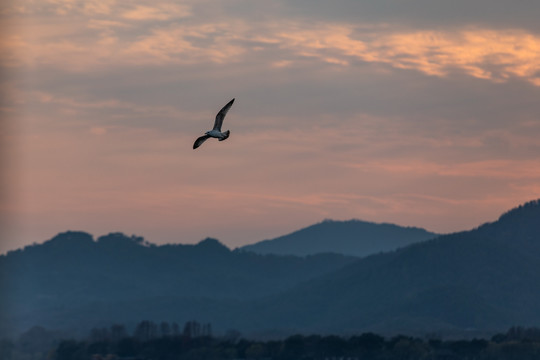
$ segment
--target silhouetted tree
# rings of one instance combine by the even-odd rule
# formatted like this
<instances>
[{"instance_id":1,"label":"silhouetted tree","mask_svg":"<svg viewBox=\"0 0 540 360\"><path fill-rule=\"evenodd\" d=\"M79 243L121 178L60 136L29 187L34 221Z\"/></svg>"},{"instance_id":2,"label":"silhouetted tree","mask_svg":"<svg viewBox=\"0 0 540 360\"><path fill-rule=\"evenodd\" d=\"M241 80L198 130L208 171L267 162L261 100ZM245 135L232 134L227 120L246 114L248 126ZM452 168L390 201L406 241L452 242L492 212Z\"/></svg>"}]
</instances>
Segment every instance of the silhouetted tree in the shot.
<instances>
[{"instance_id":1,"label":"silhouetted tree","mask_svg":"<svg viewBox=\"0 0 540 360\"><path fill-rule=\"evenodd\" d=\"M55 355L55 360L86 360L87 357L86 350L83 343L78 342L74 340L69 340L61 342L56 350Z\"/></svg>"},{"instance_id":2,"label":"silhouetted tree","mask_svg":"<svg viewBox=\"0 0 540 360\"><path fill-rule=\"evenodd\" d=\"M540 329L534 327L530 328L518 327L511 327L507 332L505 338L507 340L521 340L536 341L540 341Z\"/></svg>"},{"instance_id":3,"label":"silhouetted tree","mask_svg":"<svg viewBox=\"0 0 540 360\"><path fill-rule=\"evenodd\" d=\"M212 328L211 323L207 323L202 326L202 333L201 335L205 337L211 337L212 335Z\"/></svg>"},{"instance_id":4,"label":"silhouetted tree","mask_svg":"<svg viewBox=\"0 0 540 360\"><path fill-rule=\"evenodd\" d=\"M195 321L188 321L184 326L183 332L183 336L187 338L195 338L201 336L201 324Z\"/></svg>"},{"instance_id":5,"label":"silhouetted tree","mask_svg":"<svg viewBox=\"0 0 540 360\"><path fill-rule=\"evenodd\" d=\"M301 358L303 354L304 350L305 341L303 336L299 335L294 336L290 337L285 340L283 345L282 358L287 360L289 359L293 360Z\"/></svg>"},{"instance_id":6,"label":"silhouetted tree","mask_svg":"<svg viewBox=\"0 0 540 360\"><path fill-rule=\"evenodd\" d=\"M245 351L245 355L247 359L258 359L263 358L267 354L266 347L264 343L252 343Z\"/></svg>"},{"instance_id":7,"label":"silhouetted tree","mask_svg":"<svg viewBox=\"0 0 540 360\"><path fill-rule=\"evenodd\" d=\"M160 327L160 334L162 337L166 337L171 335L171 327L169 323L167 322L161 322Z\"/></svg>"},{"instance_id":8,"label":"silhouetted tree","mask_svg":"<svg viewBox=\"0 0 540 360\"><path fill-rule=\"evenodd\" d=\"M110 329L110 336L111 340L117 342L124 338L126 338L128 335L127 331L124 325L118 324L113 324Z\"/></svg>"},{"instance_id":9,"label":"silhouetted tree","mask_svg":"<svg viewBox=\"0 0 540 360\"><path fill-rule=\"evenodd\" d=\"M407 336L397 336L388 340L378 335L369 333L347 338L332 336L313 335L309 336L295 335L284 340L263 342L243 339L232 342L225 337L218 339L203 335L209 333L209 324L201 324L195 321L189 321L184 325L185 336L173 337L155 333L156 324L149 321L144 321L138 324L136 331L139 337L126 337L118 341L111 340L80 342L70 340L61 342L49 358L51 360L91 360L126 358L168 360L192 360L204 359L211 360L248 359L253 360L262 359L285 360L361 359L380 360L474 360L540 360L540 340L532 339L538 329L513 328L501 337L496 335L497 342L479 339L446 341L439 339L426 340ZM16 354L11 360L25 360L44 359L43 353L37 355L30 353L19 353L5 341L0 343L0 355L7 360L12 352Z\"/></svg>"},{"instance_id":10,"label":"silhouetted tree","mask_svg":"<svg viewBox=\"0 0 540 360\"><path fill-rule=\"evenodd\" d=\"M175 337L180 335L180 328L178 324L179 323L173 322L171 326L172 335L175 336Z\"/></svg>"},{"instance_id":11,"label":"silhouetted tree","mask_svg":"<svg viewBox=\"0 0 540 360\"><path fill-rule=\"evenodd\" d=\"M90 341L95 342L104 341L109 339L110 338L110 334L108 329L104 327L102 328L95 328L91 329L90 336Z\"/></svg>"},{"instance_id":12,"label":"silhouetted tree","mask_svg":"<svg viewBox=\"0 0 540 360\"><path fill-rule=\"evenodd\" d=\"M136 339L132 337L128 337L121 340L117 343L117 354L122 357L131 357L135 356L139 353L141 346L141 342Z\"/></svg>"},{"instance_id":13,"label":"silhouetted tree","mask_svg":"<svg viewBox=\"0 0 540 360\"><path fill-rule=\"evenodd\" d=\"M134 333L134 337L141 341L148 341L156 337L157 337L157 326L154 322L146 320L141 322L137 325L137 326Z\"/></svg>"},{"instance_id":14,"label":"silhouetted tree","mask_svg":"<svg viewBox=\"0 0 540 360\"><path fill-rule=\"evenodd\" d=\"M362 348L366 350L371 351L380 349L384 347L385 341L384 337L373 333L365 333L359 336L354 337L350 340L354 343L353 344Z\"/></svg>"}]
</instances>

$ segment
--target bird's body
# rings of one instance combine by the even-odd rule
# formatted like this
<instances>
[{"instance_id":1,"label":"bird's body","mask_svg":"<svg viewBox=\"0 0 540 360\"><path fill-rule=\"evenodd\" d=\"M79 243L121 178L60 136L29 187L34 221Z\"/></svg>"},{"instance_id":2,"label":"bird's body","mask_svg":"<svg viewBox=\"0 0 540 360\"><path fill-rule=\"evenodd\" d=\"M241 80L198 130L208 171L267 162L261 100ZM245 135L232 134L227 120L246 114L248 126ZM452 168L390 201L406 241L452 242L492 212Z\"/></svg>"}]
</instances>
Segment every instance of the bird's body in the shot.
<instances>
[{"instance_id":1,"label":"bird's body","mask_svg":"<svg viewBox=\"0 0 540 360\"><path fill-rule=\"evenodd\" d=\"M234 102L234 97L230 102L225 105L218 113L216 116L213 129L204 133L206 134L198 138L197 138L192 148L195 149L202 145L203 142L210 138L217 138L220 142L228 138L230 134L230 130L222 132L221 129L224 118L230 108Z\"/></svg>"},{"instance_id":2,"label":"bird's body","mask_svg":"<svg viewBox=\"0 0 540 360\"><path fill-rule=\"evenodd\" d=\"M221 132L221 131L213 129L213 130L208 131L205 133L211 137L220 139L224 139L224 133Z\"/></svg>"}]
</instances>

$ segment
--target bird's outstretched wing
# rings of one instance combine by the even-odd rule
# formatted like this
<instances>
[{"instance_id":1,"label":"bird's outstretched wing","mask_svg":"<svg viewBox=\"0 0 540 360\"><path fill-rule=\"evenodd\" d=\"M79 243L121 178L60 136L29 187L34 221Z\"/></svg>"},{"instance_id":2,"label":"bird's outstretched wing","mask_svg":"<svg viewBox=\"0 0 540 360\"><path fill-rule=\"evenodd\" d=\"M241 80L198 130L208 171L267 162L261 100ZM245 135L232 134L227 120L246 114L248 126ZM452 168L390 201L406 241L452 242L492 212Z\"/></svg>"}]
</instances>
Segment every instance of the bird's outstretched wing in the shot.
<instances>
[{"instance_id":1,"label":"bird's outstretched wing","mask_svg":"<svg viewBox=\"0 0 540 360\"><path fill-rule=\"evenodd\" d=\"M204 135L198 138L197 138L193 146L193 149L195 149L202 145L210 136L208 135Z\"/></svg>"},{"instance_id":2,"label":"bird's outstretched wing","mask_svg":"<svg viewBox=\"0 0 540 360\"><path fill-rule=\"evenodd\" d=\"M220 110L216 116L214 125L213 130L217 130L221 132L221 129L223 121L228 111L236 99L234 98L229 102Z\"/></svg>"}]
</instances>

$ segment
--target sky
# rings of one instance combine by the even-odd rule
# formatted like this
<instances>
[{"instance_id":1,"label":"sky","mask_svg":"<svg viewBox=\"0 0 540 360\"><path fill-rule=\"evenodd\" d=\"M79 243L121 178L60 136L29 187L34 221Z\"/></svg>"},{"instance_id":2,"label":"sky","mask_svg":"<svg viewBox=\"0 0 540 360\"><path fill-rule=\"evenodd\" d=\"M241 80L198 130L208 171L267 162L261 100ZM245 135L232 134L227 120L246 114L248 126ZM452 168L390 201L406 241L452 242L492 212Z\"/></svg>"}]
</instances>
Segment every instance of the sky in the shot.
<instances>
[{"instance_id":1,"label":"sky","mask_svg":"<svg viewBox=\"0 0 540 360\"><path fill-rule=\"evenodd\" d=\"M440 233L467 230L496 219L501 213L540 196L540 4L537 0L458 0L454 1L400 0L288 0L171 1L167 0L7 0L1 4L0 72L1 90L1 252L45 241L60 232L77 229L99 236L115 231L138 235L153 243L195 243L212 236L232 248L283 235L326 219L356 219L421 227ZM216 112L232 98L237 98L222 127L232 133L226 141L209 140L197 150L192 149L194 140L212 127Z\"/></svg>"}]
</instances>

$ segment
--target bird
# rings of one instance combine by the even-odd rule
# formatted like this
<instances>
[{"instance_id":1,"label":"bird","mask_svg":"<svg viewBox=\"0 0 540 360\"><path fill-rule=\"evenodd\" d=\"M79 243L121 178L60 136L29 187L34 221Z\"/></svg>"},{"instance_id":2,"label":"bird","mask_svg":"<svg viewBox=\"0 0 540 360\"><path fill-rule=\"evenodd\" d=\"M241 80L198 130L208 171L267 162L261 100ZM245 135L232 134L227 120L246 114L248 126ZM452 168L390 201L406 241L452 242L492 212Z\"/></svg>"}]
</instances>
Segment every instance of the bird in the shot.
<instances>
[{"instance_id":1,"label":"bird","mask_svg":"<svg viewBox=\"0 0 540 360\"><path fill-rule=\"evenodd\" d=\"M214 124L213 129L204 133L206 134L197 138L193 146L193 149L196 149L204 143L208 139L212 137L216 138L220 141L226 140L230 134L230 130L222 132L221 129L223 122L224 118L234 102L236 98L233 98L220 110L216 116Z\"/></svg>"}]
</instances>

